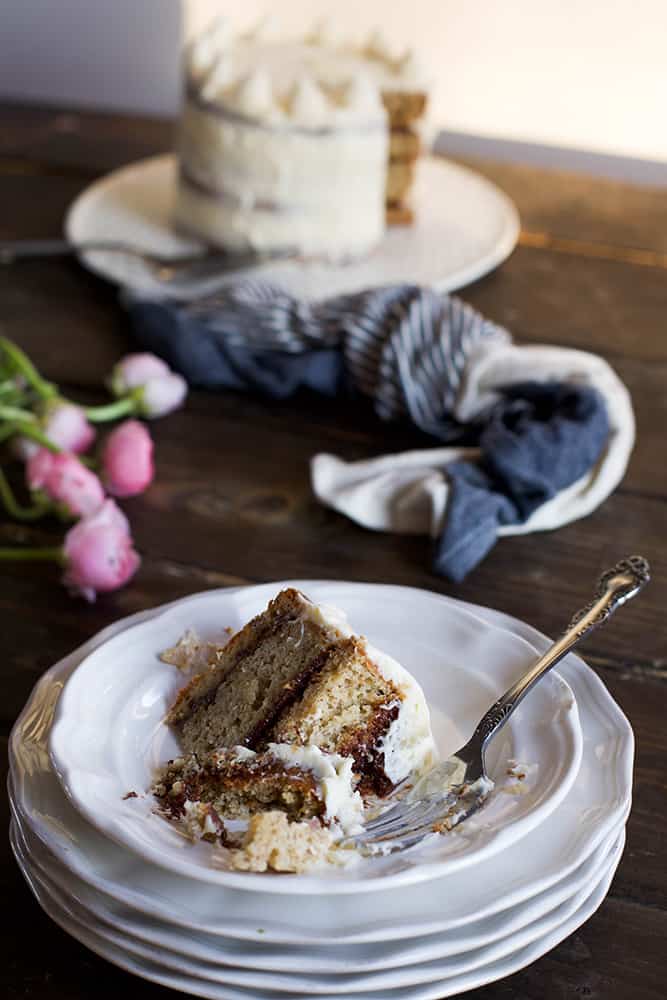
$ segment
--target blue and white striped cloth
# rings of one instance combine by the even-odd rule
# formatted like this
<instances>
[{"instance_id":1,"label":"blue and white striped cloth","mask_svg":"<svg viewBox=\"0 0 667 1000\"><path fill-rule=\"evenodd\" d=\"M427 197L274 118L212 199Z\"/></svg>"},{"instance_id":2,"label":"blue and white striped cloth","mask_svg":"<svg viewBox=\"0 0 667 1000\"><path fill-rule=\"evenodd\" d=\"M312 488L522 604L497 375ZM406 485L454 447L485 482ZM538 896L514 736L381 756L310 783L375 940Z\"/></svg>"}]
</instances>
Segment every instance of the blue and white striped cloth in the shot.
<instances>
[{"instance_id":1,"label":"blue and white striped cloth","mask_svg":"<svg viewBox=\"0 0 667 1000\"><path fill-rule=\"evenodd\" d=\"M382 530L430 531L436 538L433 569L459 581L485 556L499 535L554 527L590 512L615 487L622 476L634 441L634 421L627 391L605 361L590 354L547 347L516 348L506 330L484 318L459 299L411 285L384 287L313 303L299 300L275 286L249 280L197 301L182 303L124 293L138 345L160 355L195 386L259 391L273 398L284 398L304 387L333 397L354 391L372 398L377 415L384 421L408 420L441 442L472 442L477 449L440 448L348 464L332 456L315 456L312 467L313 489L320 500L367 527Z\"/></svg>"},{"instance_id":2,"label":"blue and white striped cloth","mask_svg":"<svg viewBox=\"0 0 667 1000\"><path fill-rule=\"evenodd\" d=\"M312 303L298 300L277 288L257 282L243 282L217 295L182 305L157 300L129 299L129 306L141 344L162 355L194 385L258 389L274 397L286 397L303 385L334 396L346 384L374 400L377 415L384 420L409 419L421 429L444 441L457 436L458 426L452 415L469 354L481 342L509 343L511 339L506 330L487 320L460 299L415 286L390 286Z\"/></svg>"}]
</instances>

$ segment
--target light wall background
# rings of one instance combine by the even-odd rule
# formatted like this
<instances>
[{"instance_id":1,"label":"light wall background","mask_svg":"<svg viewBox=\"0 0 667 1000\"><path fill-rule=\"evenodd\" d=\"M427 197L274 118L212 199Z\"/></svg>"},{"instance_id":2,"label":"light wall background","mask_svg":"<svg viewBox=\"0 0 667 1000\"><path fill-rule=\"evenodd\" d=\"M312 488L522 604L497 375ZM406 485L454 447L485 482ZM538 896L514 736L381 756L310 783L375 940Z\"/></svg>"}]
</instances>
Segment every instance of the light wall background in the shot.
<instances>
[{"instance_id":1,"label":"light wall background","mask_svg":"<svg viewBox=\"0 0 667 1000\"><path fill-rule=\"evenodd\" d=\"M320 15L332 14L335 25L356 38L378 24L398 50L413 44L433 74L433 92L430 121L436 129L667 163L667 0L280 0L185 0L183 10L179 0L0 0L0 96L173 115L179 103L178 49L181 30L190 34L220 10L231 12L244 27L268 9L277 13L286 30L303 31Z\"/></svg>"}]
</instances>

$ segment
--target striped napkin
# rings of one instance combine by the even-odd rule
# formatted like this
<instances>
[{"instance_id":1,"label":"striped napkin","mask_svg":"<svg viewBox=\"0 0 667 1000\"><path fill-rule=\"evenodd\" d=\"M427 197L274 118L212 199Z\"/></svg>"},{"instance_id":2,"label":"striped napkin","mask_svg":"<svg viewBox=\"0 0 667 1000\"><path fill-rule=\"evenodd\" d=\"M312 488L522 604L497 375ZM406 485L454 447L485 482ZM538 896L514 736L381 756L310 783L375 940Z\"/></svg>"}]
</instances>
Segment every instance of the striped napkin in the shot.
<instances>
[{"instance_id":1,"label":"striped napkin","mask_svg":"<svg viewBox=\"0 0 667 1000\"><path fill-rule=\"evenodd\" d=\"M333 397L355 392L371 397L380 420L408 420L440 442L436 447L352 462L327 454L314 455L311 464L312 487L318 499L366 528L379 531L430 534L434 539L433 570L456 580L464 579L501 536L555 528L592 512L622 480L634 442L634 418L629 393L604 359L585 352L548 346L516 346L507 330L486 319L458 298L413 285L379 288L313 303L302 301L273 286L248 280L207 298L184 304L123 293L138 345L162 356L193 385L259 391L273 398L285 398L304 387Z\"/></svg>"}]
</instances>

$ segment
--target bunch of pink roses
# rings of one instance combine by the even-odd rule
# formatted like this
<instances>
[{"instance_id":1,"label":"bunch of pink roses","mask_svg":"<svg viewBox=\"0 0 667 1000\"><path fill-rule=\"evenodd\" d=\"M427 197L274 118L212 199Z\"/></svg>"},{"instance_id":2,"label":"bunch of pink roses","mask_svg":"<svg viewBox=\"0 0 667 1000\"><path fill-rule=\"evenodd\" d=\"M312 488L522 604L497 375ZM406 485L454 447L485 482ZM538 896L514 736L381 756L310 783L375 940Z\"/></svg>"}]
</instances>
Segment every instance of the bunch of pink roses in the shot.
<instances>
[{"instance_id":1,"label":"bunch of pink roses","mask_svg":"<svg viewBox=\"0 0 667 1000\"><path fill-rule=\"evenodd\" d=\"M128 521L113 498L137 496L147 488L154 478L153 442L147 427L136 417L153 418L164 415L182 405L188 390L184 379L157 357L147 353L128 355L116 364L107 385L115 398L105 406L85 407L64 398L57 387L43 378L21 348L0 336L0 442L8 443L11 454L25 462L25 480L30 499L29 504L19 504L0 465L0 502L10 516L27 522L52 513L75 522L58 548L0 548L0 559L55 559L65 567L63 580L70 590L94 601L97 592L111 591L125 584L135 573L141 561L134 547ZM97 440L96 424L121 420L97 447L95 458L87 454Z\"/></svg>"}]
</instances>

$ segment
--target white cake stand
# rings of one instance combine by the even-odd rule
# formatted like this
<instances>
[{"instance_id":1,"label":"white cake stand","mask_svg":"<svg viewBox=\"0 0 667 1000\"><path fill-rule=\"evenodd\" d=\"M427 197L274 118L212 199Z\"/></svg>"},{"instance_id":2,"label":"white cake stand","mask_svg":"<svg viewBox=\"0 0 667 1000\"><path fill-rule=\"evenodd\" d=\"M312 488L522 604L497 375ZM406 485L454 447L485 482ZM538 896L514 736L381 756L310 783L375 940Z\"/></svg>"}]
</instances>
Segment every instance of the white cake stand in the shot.
<instances>
[{"instance_id":1,"label":"white cake stand","mask_svg":"<svg viewBox=\"0 0 667 1000\"><path fill-rule=\"evenodd\" d=\"M285 262L261 267L261 277L298 296L312 300L386 284L406 282L434 287L443 292L453 291L483 276L501 263L515 247L519 233L519 217L513 202L497 187L477 173L439 157L427 157L420 162L414 196L415 224L390 228L376 250L362 260L344 264ZM65 232L70 241L121 240L160 254L193 252L200 244L182 238L171 226L177 159L171 154L150 158L112 172L85 189L72 204L66 217ZM158 291L148 269L138 260L118 253L97 251L82 254L82 263L93 272L116 283L149 293Z\"/></svg>"}]
</instances>

